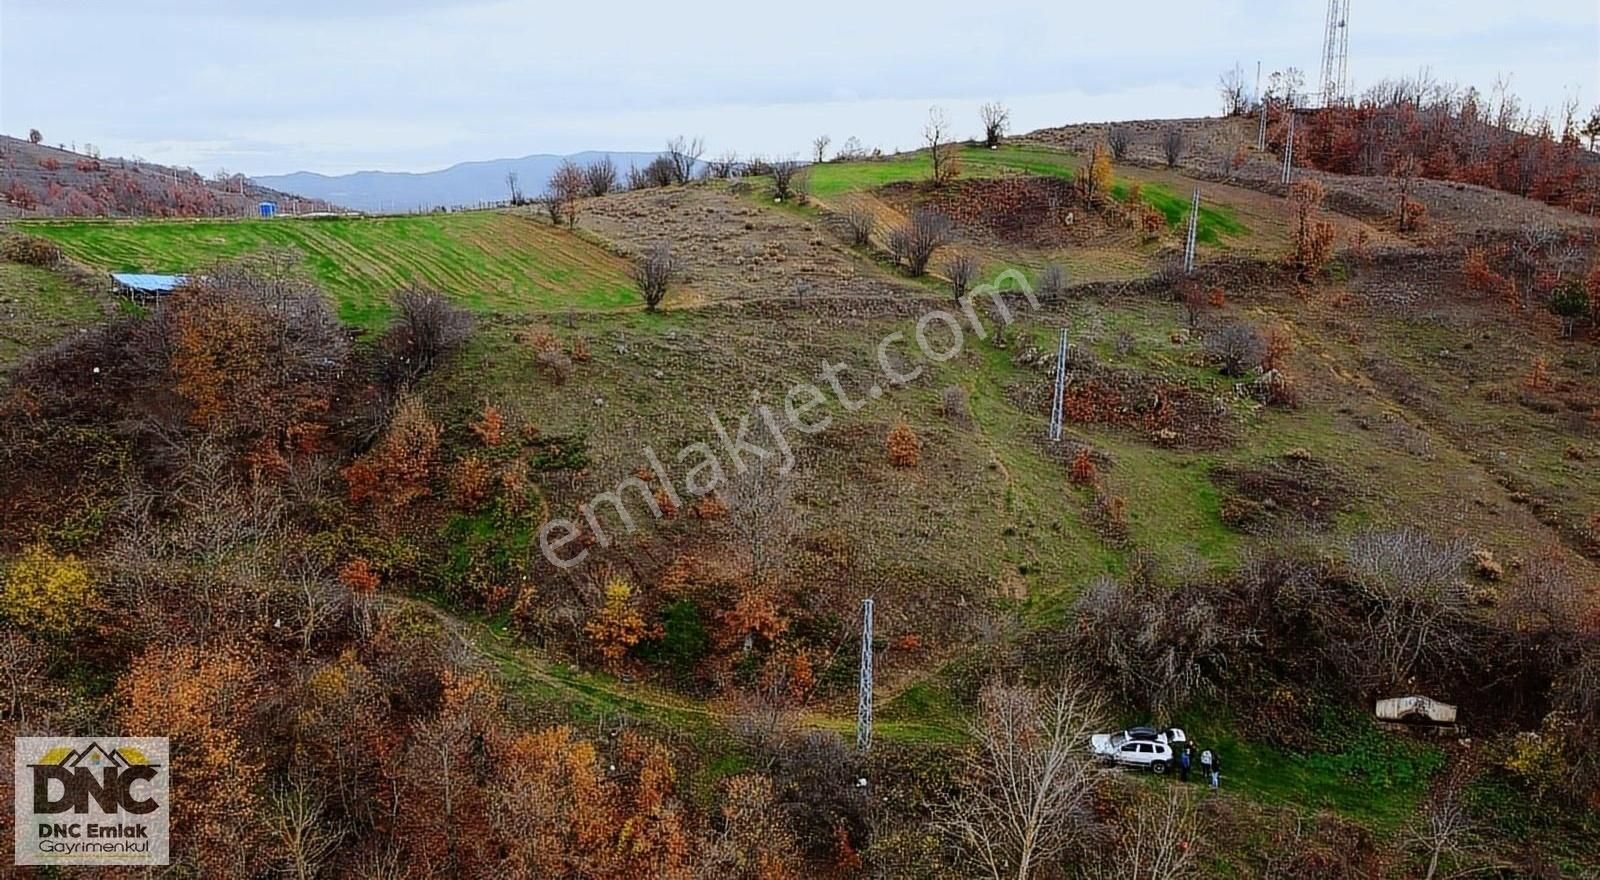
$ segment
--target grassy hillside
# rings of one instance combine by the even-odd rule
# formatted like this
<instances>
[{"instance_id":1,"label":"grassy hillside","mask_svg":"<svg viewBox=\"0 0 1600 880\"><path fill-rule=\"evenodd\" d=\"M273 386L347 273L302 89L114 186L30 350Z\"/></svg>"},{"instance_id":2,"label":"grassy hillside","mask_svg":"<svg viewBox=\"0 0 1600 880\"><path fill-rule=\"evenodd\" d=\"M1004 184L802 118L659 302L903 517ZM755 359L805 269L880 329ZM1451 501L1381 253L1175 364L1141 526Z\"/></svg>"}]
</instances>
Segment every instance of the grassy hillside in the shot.
<instances>
[{"instance_id":1,"label":"grassy hillside","mask_svg":"<svg viewBox=\"0 0 1600 880\"><path fill-rule=\"evenodd\" d=\"M28 232L57 241L72 258L108 271L193 272L219 262L269 248L291 248L303 254L311 273L336 302L341 319L368 327L381 322L388 314L387 294L408 282L433 286L476 311L508 313L619 308L635 302L625 262L581 238L521 216L492 211L396 217L258 221L65 221L22 224Z\"/></svg>"}]
</instances>

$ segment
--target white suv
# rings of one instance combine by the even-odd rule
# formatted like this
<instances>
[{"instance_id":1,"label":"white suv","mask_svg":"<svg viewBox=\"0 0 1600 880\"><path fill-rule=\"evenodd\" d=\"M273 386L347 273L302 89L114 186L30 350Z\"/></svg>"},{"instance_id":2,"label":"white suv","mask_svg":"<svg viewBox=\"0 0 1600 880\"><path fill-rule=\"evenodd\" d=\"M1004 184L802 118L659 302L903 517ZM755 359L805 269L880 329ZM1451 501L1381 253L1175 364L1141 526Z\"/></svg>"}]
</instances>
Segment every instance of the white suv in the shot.
<instances>
[{"instance_id":1,"label":"white suv","mask_svg":"<svg viewBox=\"0 0 1600 880\"><path fill-rule=\"evenodd\" d=\"M1176 758L1172 747L1182 747L1186 742L1186 735L1178 728L1158 732L1151 728L1135 728L1111 734L1098 734L1091 737L1091 750L1100 758L1123 765L1138 767L1147 767L1156 774L1165 774Z\"/></svg>"}]
</instances>

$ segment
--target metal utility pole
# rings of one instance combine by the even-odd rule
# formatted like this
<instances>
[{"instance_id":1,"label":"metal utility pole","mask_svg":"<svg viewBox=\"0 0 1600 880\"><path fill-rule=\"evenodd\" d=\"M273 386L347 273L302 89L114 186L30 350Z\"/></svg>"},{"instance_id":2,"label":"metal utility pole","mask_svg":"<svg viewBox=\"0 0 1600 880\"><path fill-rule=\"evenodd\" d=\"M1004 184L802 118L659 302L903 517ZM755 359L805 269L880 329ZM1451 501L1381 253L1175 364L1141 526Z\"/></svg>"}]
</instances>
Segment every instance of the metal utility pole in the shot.
<instances>
[{"instance_id":1,"label":"metal utility pole","mask_svg":"<svg viewBox=\"0 0 1600 880\"><path fill-rule=\"evenodd\" d=\"M1184 256L1184 270L1186 274L1192 272L1194 265L1197 236L1198 214L1200 203L1200 194L1197 187L1193 194L1187 232Z\"/></svg>"},{"instance_id":2,"label":"metal utility pole","mask_svg":"<svg viewBox=\"0 0 1600 880\"><path fill-rule=\"evenodd\" d=\"M867 597L863 602L863 617L856 734L858 750L865 751L870 748L871 740L873 692L873 599Z\"/></svg>"},{"instance_id":3,"label":"metal utility pole","mask_svg":"<svg viewBox=\"0 0 1600 880\"><path fill-rule=\"evenodd\" d=\"M1291 184L1293 169L1293 156L1295 132L1295 117L1292 105L1286 107L1287 119L1287 132L1285 140L1283 164L1282 169L1282 183L1286 185Z\"/></svg>"},{"instance_id":4,"label":"metal utility pole","mask_svg":"<svg viewBox=\"0 0 1600 880\"><path fill-rule=\"evenodd\" d=\"M1267 107L1266 102L1262 101L1258 103L1258 120L1259 124L1257 149L1264 152L1266 148L1267 120Z\"/></svg>"},{"instance_id":5,"label":"metal utility pole","mask_svg":"<svg viewBox=\"0 0 1600 880\"><path fill-rule=\"evenodd\" d=\"M1057 354L1051 418L1049 430L1049 439L1053 442L1059 442L1062 438L1064 414L1065 366L1068 344L1067 330L1063 328Z\"/></svg>"}]
</instances>

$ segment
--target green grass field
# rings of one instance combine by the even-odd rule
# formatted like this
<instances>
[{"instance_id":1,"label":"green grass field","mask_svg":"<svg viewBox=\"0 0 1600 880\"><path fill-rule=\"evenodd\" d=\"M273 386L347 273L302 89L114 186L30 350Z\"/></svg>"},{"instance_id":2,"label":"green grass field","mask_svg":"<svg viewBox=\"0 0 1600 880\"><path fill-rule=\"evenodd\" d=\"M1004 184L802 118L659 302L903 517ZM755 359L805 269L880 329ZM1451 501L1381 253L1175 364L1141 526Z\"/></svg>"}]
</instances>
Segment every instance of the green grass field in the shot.
<instances>
[{"instance_id":1,"label":"green grass field","mask_svg":"<svg viewBox=\"0 0 1600 880\"><path fill-rule=\"evenodd\" d=\"M826 163L811 168L811 195L823 201L846 193L867 190L899 182L930 180L932 173L932 163L926 150L877 159ZM993 150L975 146L961 146L957 154L964 177L991 177L1018 173L1072 180L1082 159L1070 153L1034 145L1005 145ZM1251 232L1228 206L1209 202L1202 205L1196 239L1203 244L1218 245L1223 237L1239 238ZM1185 224L1190 200L1162 184L1139 178L1141 197L1162 213L1171 229L1179 229ZM1113 197L1126 201L1134 178L1119 176L1111 189Z\"/></svg>"},{"instance_id":2,"label":"green grass field","mask_svg":"<svg viewBox=\"0 0 1600 880\"><path fill-rule=\"evenodd\" d=\"M303 254L308 270L333 299L343 320L368 327L387 318L389 293L411 282L436 287L464 306L485 312L520 313L572 309L617 309L637 302L624 261L582 238L522 216L498 212L465 212L395 217L257 221L78 221L17 224L24 231L54 240L74 259L104 270L187 273L266 249L291 248Z\"/></svg>"},{"instance_id":3,"label":"green grass field","mask_svg":"<svg viewBox=\"0 0 1600 880\"><path fill-rule=\"evenodd\" d=\"M58 275L46 269L10 263L0 263L0 370L5 368L29 352L43 347L94 321L103 314L107 302L81 290Z\"/></svg>"}]
</instances>

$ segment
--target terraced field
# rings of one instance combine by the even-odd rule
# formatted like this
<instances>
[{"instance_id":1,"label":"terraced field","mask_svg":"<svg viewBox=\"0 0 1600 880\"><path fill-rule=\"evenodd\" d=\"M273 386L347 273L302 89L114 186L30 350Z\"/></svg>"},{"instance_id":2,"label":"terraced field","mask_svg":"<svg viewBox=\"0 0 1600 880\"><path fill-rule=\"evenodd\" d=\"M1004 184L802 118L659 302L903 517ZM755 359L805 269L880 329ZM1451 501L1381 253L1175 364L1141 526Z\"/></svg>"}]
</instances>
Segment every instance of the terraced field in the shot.
<instances>
[{"instance_id":1,"label":"terraced field","mask_svg":"<svg viewBox=\"0 0 1600 880\"><path fill-rule=\"evenodd\" d=\"M410 282L436 287L464 305L483 312L519 313L575 309L618 309L637 303L624 260L580 237L522 216L498 212L464 212L400 217L256 221L102 221L34 222L18 225L30 233L53 239L74 259L105 270L184 273L267 249L291 248L303 254L307 268L335 301L340 316L348 322L372 327L387 318L389 292Z\"/></svg>"}]
</instances>

